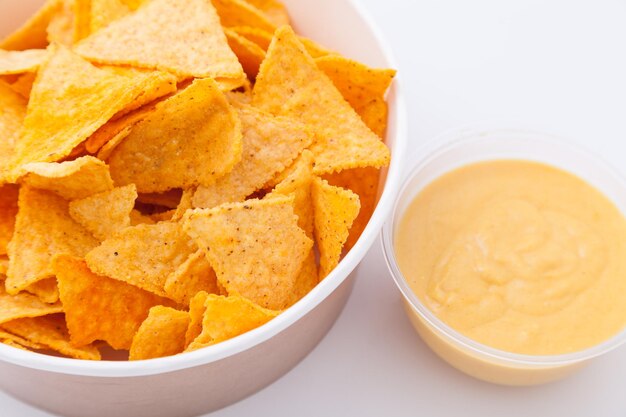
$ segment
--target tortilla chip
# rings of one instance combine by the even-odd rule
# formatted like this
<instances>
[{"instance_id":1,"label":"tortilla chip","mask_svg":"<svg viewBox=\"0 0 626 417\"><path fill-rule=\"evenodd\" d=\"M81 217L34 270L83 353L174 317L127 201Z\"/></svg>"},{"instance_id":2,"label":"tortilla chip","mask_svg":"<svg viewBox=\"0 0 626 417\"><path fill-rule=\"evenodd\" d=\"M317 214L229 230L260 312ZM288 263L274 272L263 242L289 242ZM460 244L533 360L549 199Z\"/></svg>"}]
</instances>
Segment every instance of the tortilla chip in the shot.
<instances>
[{"instance_id":1,"label":"tortilla chip","mask_svg":"<svg viewBox=\"0 0 626 417\"><path fill-rule=\"evenodd\" d=\"M243 0L211 0L219 16L221 23L224 27L239 26L246 26L259 28L268 31L273 32L276 27L263 12L251 4Z\"/></svg>"},{"instance_id":2,"label":"tortilla chip","mask_svg":"<svg viewBox=\"0 0 626 417\"><path fill-rule=\"evenodd\" d=\"M0 339L0 342L6 345L22 350L29 350L28 348L21 344L10 339Z\"/></svg>"},{"instance_id":3,"label":"tortilla chip","mask_svg":"<svg viewBox=\"0 0 626 417\"><path fill-rule=\"evenodd\" d=\"M378 198L378 189L380 170L369 167L345 170L341 172L328 175L324 177L331 185L349 189L358 195L360 200L361 208L358 215L354 221L350 230L348 238L345 244L345 250L350 250L356 243L358 239L367 225L376 207Z\"/></svg>"},{"instance_id":4,"label":"tortilla chip","mask_svg":"<svg viewBox=\"0 0 626 417\"><path fill-rule=\"evenodd\" d=\"M0 74L20 74L28 72L36 72L41 64L47 56L47 51L43 49L36 49L20 51L8 51L0 49Z\"/></svg>"},{"instance_id":5,"label":"tortilla chip","mask_svg":"<svg viewBox=\"0 0 626 417\"><path fill-rule=\"evenodd\" d=\"M190 188L183 191L180 201L175 211L172 216L172 221L177 221L183 218L186 211L192 208L192 199L196 189Z\"/></svg>"},{"instance_id":6,"label":"tortilla chip","mask_svg":"<svg viewBox=\"0 0 626 417\"><path fill-rule=\"evenodd\" d=\"M169 275L175 271L196 250L188 237L183 231L180 223L160 222L153 225L144 224L127 228L123 230L113 237L104 241L100 246L94 249L86 255L86 261L92 271L137 286L160 296L167 297L164 286Z\"/></svg>"},{"instance_id":7,"label":"tortilla chip","mask_svg":"<svg viewBox=\"0 0 626 417\"><path fill-rule=\"evenodd\" d=\"M230 106L214 81L209 78L196 80L183 91L156 105L156 109L143 120L137 124L123 142L114 149L108 160L114 181L118 184L136 183L139 193L162 192L174 188L187 188L198 184L209 185L219 177L230 171L241 158L241 125L236 113Z\"/></svg>"},{"instance_id":8,"label":"tortilla chip","mask_svg":"<svg viewBox=\"0 0 626 417\"><path fill-rule=\"evenodd\" d=\"M0 287L0 324L16 319L28 317L36 317L63 312L63 307L60 303L50 304L44 303L37 297L26 293L22 293L15 295L10 295L6 293L3 287Z\"/></svg>"},{"instance_id":9,"label":"tortilla chip","mask_svg":"<svg viewBox=\"0 0 626 417\"><path fill-rule=\"evenodd\" d=\"M31 73L26 73L18 77L17 80L10 84L9 87L15 92L27 100L30 98L30 93L32 89L32 86L36 77L36 73L35 72ZM25 116L25 110L24 113Z\"/></svg>"},{"instance_id":10,"label":"tortilla chip","mask_svg":"<svg viewBox=\"0 0 626 417\"><path fill-rule=\"evenodd\" d=\"M185 231L194 238L199 247L203 249L220 282L229 293L238 293L266 308L283 309L289 304L292 289L302 265L311 248L313 243L298 226L297 219L293 212L293 196L289 197L278 196L272 199L260 200L248 200L242 203L225 204L212 209L197 209L186 213L184 220Z\"/></svg>"},{"instance_id":11,"label":"tortilla chip","mask_svg":"<svg viewBox=\"0 0 626 417\"><path fill-rule=\"evenodd\" d=\"M115 349L129 349L134 335L147 316L151 307L165 303L170 305L169 301L129 284L93 273L82 259L69 256L57 256L52 263L58 280L61 299L64 307L72 344L76 346L82 346L97 340L104 340Z\"/></svg>"},{"instance_id":12,"label":"tortilla chip","mask_svg":"<svg viewBox=\"0 0 626 417\"><path fill-rule=\"evenodd\" d=\"M307 38L302 37L298 37L302 45L306 50L309 55L313 58L317 58L322 57L327 55L336 54L334 51L330 50Z\"/></svg>"},{"instance_id":13,"label":"tortilla chip","mask_svg":"<svg viewBox=\"0 0 626 417\"><path fill-rule=\"evenodd\" d=\"M223 29L227 38L229 46L236 55L243 68L244 71L250 79L254 79L258 73L260 65L265 58L265 52L257 45L253 42L231 30L227 29Z\"/></svg>"},{"instance_id":14,"label":"tortilla chip","mask_svg":"<svg viewBox=\"0 0 626 417\"><path fill-rule=\"evenodd\" d=\"M210 77L218 79L243 80L243 70L236 57L229 47L220 25L218 15L209 1L203 0L152 0L134 13L115 21L82 41L76 47L76 51L84 57L97 62L109 64L123 64L146 68L153 68L168 71L184 77Z\"/></svg>"},{"instance_id":15,"label":"tortilla chip","mask_svg":"<svg viewBox=\"0 0 626 417\"><path fill-rule=\"evenodd\" d=\"M39 10L32 16L19 28L11 34L4 38L0 43L0 48L8 50L20 50L44 48L48 45L47 36L47 28L53 16L59 12L63 6L62 0L47 0Z\"/></svg>"},{"instance_id":16,"label":"tortilla chip","mask_svg":"<svg viewBox=\"0 0 626 417\"><path fill-rule=\"evenodd\" d=\"M14 163L15 167L31 162L50 162L59 160L68 155L75 147L86 139L114 115L134 101L145 86L144 82L146 75L138 72L136 77L118 75L110 70L96 68L65 47L52 48L50 58L40 69L38 77L33 86L23 129L16 145Z\"/></svg>"},{"instance_id":17,"label":"tortilla chip","mask_svg":"<svg viewBox=\"0 0 626 417\"><path fill-rule=\"evenodd\" d=\"M341 256L342 248L348 237L349 230L360 209L359 196L348 190L329 185L327 181L315 177L312 184L312 192L315 217L315 231L316 241L320 254L320 280L326 277L337 265Z\"/></svg>"},{"instance_id":18,"label":"tortilla chip","mask_svg":"<svg viewBox=\"0 0 626 417\"><path fill-rule=\"evenodd\" d=\"M142 203L147 204L160 206L165 207L171 209L176 209L180 203L183 193L181 189L172 189L163 193L145 193L139 194L137 200Z\"/></svg>"},{"instance_id":19,"label":"tortilla chip","mask_svg":"<svg viewBox=\"0 0 626 417\"><path fill-rule=\"evenodd\" d=\"M268 181L292 162L304 148L311 144L312 136L309 130L303 125L291 119L277 117L264 113L249 106L241 106L238 111L243 130L242 149L242 160L234 166L231 172L221 177L212 185L198 187L193 199L193 207L211 208L224 203L242 201L248 196L260 188Z\"/></svg>"},{"instance_id":20,"label":"tortilla chip","mask_svg":"<svg viewBox=\"0 0 626 417\"><path fill-rule=\"evenodd\" d=\"M21 129L24 118L26 114L26 101L6 84L0 81L0 185L4 183L10 169L10 163L12 159L17 138Z\"/></svg>"},{"instance_id":21,"label":"tortilla chip","mask_svg":"<svg viewBox=\"0 0 626 417\"><path fill-rule=\"evenodd\" d=\"M8 270L8 266L9 262L8 257L4 256L5 255L0 255L0 285L4 285L4 279L6 278L6 274Z\"/></svg>"},{"instance_id":22,"label":"tortilla chip","mask_svg":"<svg viewBox=\"0 0 626 417\"><path fill-rule=\"evenodd\" d=\"M56 278L47 278L36 282L24 289L29 293L35 296L45 303L52 304L58 302L59 298L59 292L56 280Z\"/></svg>"},{"instance_id":23,"label":"tortilla chip","mask_svg":"<svg viewBox=\"0 0 626 417\"><path fill-rule=\"evenodd\" d=\"M262 29L246 26L237 26L237 27L228 28L258 45L262 50L267 51L273 38L273 33ZM331 54L335 54L336 53L321 46L315 42L307 38L298 35L298 38L309 54L314 58L316 58Z\"/></svg>"},{"instance_id":24,"label":"tortilla chip","mask_svg":"<svg viewBox=\"0 0 626 417\"><path fill-rule=\"evenodd\" d=\"M356 109L357 112L365 124L378 136L382 139L384 138L387 127L388 106L383 98L378 98L365 105Z\"/></svg>"},{"instance_id":25,"label":"tortilla chip","mask_svg":"<svg viewBox=\"0 0 626 417\"><path fill-rule=\"evenodd\" d=\"M274 40L261 67L253 93L253 105L274 114L291 116L312 126L316 135L316 141L310 148L316 159L315 171L318 175L350 168L369 166L379 167L387 165L390 160L390 151L363 122L330 81L317 67L289 26L277 30Z\"/></svg>"},{"instance_id":26,"label":"tortilla chip","mask_svg":"<svg viewBox=\"0 0 626 417\"><path fill-rule=\"evenodd\" d=\"M190 323L190 317L189 313L162 306L156 306L151 308L148 317L141 325L134 338L130 349L129 360L142 360L163 357L182 353L185 348L185 335Z\"/></svg>"},{"instance_id":27,"label":"tortilla chip","mask_svg":"<svg viewBox=\"0 0 626 417\"><path fill-rule=\"evenodd\" d=\"M193 254L173 273L166 280L164 288L169 297L178 303L185 306L189 305L190 301L198 292L203 291L210 293L220 294L220 290L216 275L205 256L204 251L199 250Z\"/></svg>"},{"instance_id":28,"label":"tortilla chip","mask_svg":"<svg viewBox=\"0 0 626 417\"><path fill-rule=\"evenodd\" d=\"M7 184L7 185L0 186L0 255L5 255L7 252L7 246L13 235L16 217L18 210L18 194L19 190L16 185Z\"/></svg>"},{"instance_id":29,"label":"tortilla chip","mask_svg":"<svg viewBox=\"0 0 626 417\"><path fill-rule=\"evenodd\" d=\"M132 129L132 126L125 126L120 132L116 134L107 141L100 149L97 154L97 158L106 162L110 156L115 148L129 135Z\"/></svg>"},{"instance_id":30,"label":"tortilla chip","mask_svg":"<svg viewBox=\"0 0 626 417\"><path fill-rule=\"evenodd\" d=\"M47 39L50 44L56 44L68 46L72 46L74 42L75 32L75 19L73 5L76 0L62 0L62 6L60 10L53 15L47 28Z\"/></svg>"},{"instance_id":31,"label":"tortilla chip","mask_svg":"<svg viewBox=\"0 0 626 417\"><path fill-rule=\"evenodd\" d=\"M30 341L21 337L7 332L0 328L0 337L3 341L3 343L11 345L15 344L21 346L22 349L35 350L43 350L47 348L44 345Z\"/></svg>"},{"instance_id":32,"label":"tortilla chip","mask_svg":"<svg viewBox=\"0 0 626 417\"><path fill-rule=\"evenodd\" d=\"M315 253L314 249L311 249L300 270L292 291L292 297L289 305L292 305L308 294L319 282L319 276Z\"/></svg>"},{"instance_id":33,"label":"tortilla chip","mask_svg":"<svg viewBox=\"0 0 626 417\"><path fill-rule=\"evenodd\" d=\"M287 25L290 23L288 13L286 8L281 2L274 0L246 0L249 4L253 6L262 11L271 22L278 27L278 26Z\"/></svg>"},{"instance_id":34,"label":"tortilla chip","mask_svg":"<svg viewBox=\"0 0 626 417\"><path fill-rule=\"evenodd\" d=\"M113 185L108 166L99 159L89 156L84 156L75 160L59 163L36 162L24 165L20 171L25 175L19 180L21 184L40 189L54 192L64 198L70 200L85 198L93 194L111 190Z\"/></svg>"},{"instance_id":35,"label":"tortilla chip","mask_svg":"<svg viewBox=\"0 0 626 417\"><path fill-rule=\"evenodd\" d=\"M91 33L91 20L93 0L71 0L72 9L74 17L73 32L73 44L86 37Z\"/></svg>"},{"instance_id":36,"label":"tortilla chip","mask_svg":"<svg viewBox=\"0 0 626 417\"><path fill-rule=\"evenodd\" d=\"M51 315L42 317L18 319L4 324L1 327L6 331L24 338L32 342L43 345L66 356L77 359L92 360L101 360L99 351L92 345L88 345L80 347L74 347L69 340L69 334L64 320L63 315Z\"/></svg>"},{"instance_id":37,"label":"tortilla chip","mask_svg":"<svg viewBox=\"0 0 626 417\"><path fill-rule=\"evenodd\" d=\"M190 323L185 335L185 349L199 336L202 331L202 324L204 313L206 309L205 302L209 294L204 291L200 291L190 300L189 307Z\"/></svg>"},{"instance_id":38,"label":"tortilla chip","mask_svg":"<svg viewBox=\"0 0 626 417\"><path fill-rule=\"evenodd\" d=\"M187 350L191 351L221 342L242 334L254 329L266 323L281 313L267 309L261 307L241 296L231 296L225 297L212 294L207 297L205 304L205 310L204 314L201 334L188 346Z\"/></svg>"},{"instance_id":39,"label":"tortilla chip","mask_svg":"<svg viewBox=\"0 0 626 417\"><path fill-rule=\"evenodd\" d=\"M107 26L114 21L126 16L132 12L131 8L121 0L91 0L91 10L89 26L89 34L94 33Z\"/></svg>"},{"instance_id":40,"label":"tortilla chip","mask_svg":"<svg viewBox=\"0 0 626 417\"><path fill-rule=\"evenodd\" d=\"M141 224L155 224L155 221L148 216L147 216L143 214L139 211L135 209L133 209L130 214L131 224L131 226L135 226Z\"/></svg>"},{"instance_id":41,"label":"tortilla chip","mask_svg":"<svg viewBox=\"0 0 626 417\"><path fill-rule=\"evenodd\" d=\"M111 237L116 233L130 226L130 214L133 209L137 196L136 187L132 184L127 186L115 188L114 189L93 195L84 199L71 201L69 205L69 212L72 218L92 233L98 240L104 240Z\"/></svg>"},{"instance_id":42,"label":"tortilla chip","mask_svg":"<svg viewBox=\"0 0 626 417\"><path fill-rule=\"evenodd\" d=\"M14 235L8 247L8 251L10 262L6 282L6 289L9 294L16 294L39 281L54 275L50 262L55 254L70 254L78 256L82 256L98 244L87 230L72 220L68 212L68 202L55 194L46 191L34 189L28 186L21 186L19 194L18 205L19 209L16 220Z\"/></svg>"}]
</instances>

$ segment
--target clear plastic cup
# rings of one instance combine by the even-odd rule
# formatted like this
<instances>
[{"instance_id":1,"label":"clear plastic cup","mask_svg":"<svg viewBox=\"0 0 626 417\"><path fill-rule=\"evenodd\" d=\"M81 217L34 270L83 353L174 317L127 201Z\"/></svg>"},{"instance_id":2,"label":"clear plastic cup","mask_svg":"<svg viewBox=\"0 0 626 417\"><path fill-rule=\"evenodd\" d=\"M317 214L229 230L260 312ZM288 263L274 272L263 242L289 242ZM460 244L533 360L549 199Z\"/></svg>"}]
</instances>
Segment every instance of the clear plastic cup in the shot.
<instances>
[{"instance_id":1,"label":"clear plastic cup","mask_svg":"<svg viewBox=\"0 0 626 417\"><path fill-rule=\"evenodd\" d=\"M433 351L454 367L476 378L494 383L509 385L532 385L554 381L570 374L593 359L616 348L626 341L626 329L602 343L581 351L559 355L526 355L507 352L481 344L461 334L443 322L420 301L410 288L398 265L394 252L395 233L408 206L424 187L445 173L470 163L501 159L526 160L545 163L575 174L594 186L612 201L626 215L626 181L602 159L588 151L548 134L524 130L496 128L467 128L449 132L439 137L420 152L420 158L414 165L401 189L390 218L383 228L382 235L384 255L393 279L403 295L406 312L416 330Z\"/></svg>"}]
</instances>

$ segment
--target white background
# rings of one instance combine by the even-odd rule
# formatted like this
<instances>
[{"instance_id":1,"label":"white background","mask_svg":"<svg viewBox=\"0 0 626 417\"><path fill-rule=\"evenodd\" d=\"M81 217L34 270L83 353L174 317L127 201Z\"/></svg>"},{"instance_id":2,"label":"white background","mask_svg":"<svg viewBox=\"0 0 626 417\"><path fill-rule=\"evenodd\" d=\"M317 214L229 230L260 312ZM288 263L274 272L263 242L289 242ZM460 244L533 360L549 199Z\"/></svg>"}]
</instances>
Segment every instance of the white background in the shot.
<instances>
[{"instance_id":1,"label":"white background","mask_svg":"<svg viewBox=\"0 0 626 417\"><path fill-rule=\"evenodd\" d=\"M382 30L397 57L408 101L410 144L409 158L415 147L447 129L478 122L507 120L559 134L602 154L626 174L626 0L361 0ZM460 374L434 356L415 335L403 313L399 294L387 273L378 242L362 263L355 290L339 321L315 351L285 377L250 398L211 415L217 417L259 415L296 416L499 416L626 416L626 347L615 351L565 381L532 388L506 388L480 382ZM0 416L46 417L51 416L0 394Z\"/></svg>"}]
</instances>

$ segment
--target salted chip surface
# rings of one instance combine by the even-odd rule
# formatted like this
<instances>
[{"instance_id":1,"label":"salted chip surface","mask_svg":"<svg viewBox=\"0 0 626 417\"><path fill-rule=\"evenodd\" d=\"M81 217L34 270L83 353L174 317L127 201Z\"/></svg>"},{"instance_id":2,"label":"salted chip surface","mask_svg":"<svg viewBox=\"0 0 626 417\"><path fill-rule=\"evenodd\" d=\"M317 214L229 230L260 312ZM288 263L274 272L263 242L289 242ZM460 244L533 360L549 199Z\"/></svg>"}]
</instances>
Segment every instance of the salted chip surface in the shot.
<instances>
[{"instance_id":1,"label":"salted chip surface","mask_svg":"<svg viewBox=\"0 0 626 417\"><path fill-rule=\"evenodd\" d=\"M18 194L19 190L16 185L8 184L0 186L0 255L5 255L7 252L7 246L13 235L16 217L18 210Z\"/></svg>"},{"instance_id":2,"label":"salted chip surface","mask_svg":"<svg viewBox=\"0 0 626 417\"><path fill-rule=\"evenodd\" d=\"M83 346L97 340L107 341L114 349L129 349L134 335L147 316L151 307L170 302L158 296L129 284L94 273L90 270L84 260L70 256L59 256L54 259L53 264L59 286L61 300L65 309L66 320L73 346Z\"/></svg>"},{"instance_id":3,"label":"salted chip surface","mask_svg":"<svg viewBox=\"0 0 626 417\"><path fill-rule=\"evenodd\" d=\"M96 62L111 64L123 64L172 72L180 76L195 77L210 77L217 79L244 80L243 70L235 55L229 48L217 14L210 1L202 0L152 0L141 7L134 13L115 21L80 42L76 47L76 51L83 56Z\"/></svg>"},{"instance_id":4,"label":"salted chip surface","mask_svg":"<svg viewBox=\"0 0 626 417\"><path fill-rule=\"evenodd\" d=\"M198 337L188 346L187 350L190 351L215 344L232 338L254 329L266 323L278 315L280 312L263 308L247 299L240 296L232 295L227 297L210 294L205 301L205 308L202 326L202 331Z\"/></svg>"},{"instance_id":5,"label":"salted chip surface","mask_svg":"<svg viewBox=\"0 0 626 417\"><path fill-rule=\"evenodd\" d=\"M69 333L67 329L63 315L57 314L34 318L26 318L15 320L2 324L2 329L8 332L19 336L31 342L43 345L66 356L77 359L92 360L100 360L101 358L99 351L95 346L91 345L76 347L70 342Z\"/></svg>"},{"instance_id":6,"label":"salted chip surface","mask_svg":"<svg viewBox=\"0 0 626 417\"><path fill-rule=\"evenodd\" d=\"M52 277L54 273L51 264L53 256L57 254L67 254L83 256L98 244L95 238L83 227L71 219L68 210L68 202L54 193L35 189L28 186L20 187L18 204L19 210L17 215L13 237L9 244L8 251L10 262L6 282L6 289L9 294L16 294L41 280Z\"/></svg>"},{"instance_id":7,"label":"salted chip surface","mask_svg":"<svg viewBox=\"0 0 626 417\"><path fill-rule=\"evenodd\" d=\"M182 305L187 306L195 295L201 291L218 294L220 293L220 287L218 283L216 275L211 266L206 258L204 251L199 250L194 253L169 276L165 283L164 289L170 298Z\"/></svg>"},{"instance_id":8,"label":"salted chip surface","mask_svg":"<svg viewBox=\"0 0 626 417\"><path fill-rule=\"evenodd\" d=\"M293 197L277 196L267 200L248 200L242 203L225 204L212 209L197 209L186 213L184 220L184 229L205 252L220 282L229 294L238 293L264 307L278 310L286 307L290 303L292 289L303 262L314 244L298 226L293 210Z\"/></svg>"},{"instance_id":9,"label":"salted chip surface","mask_svg":"<svg viewBox=\"0 0 626 417\"><path fill-rule=\"evenodd\" d=\"M85 258L90 269L96 273L120 280L144 289L160 296L167 297L164 286L168 276L176 270L190 255L196 251L189 237L184 233L180 224L171 222L160 222L153 225L143 224L127 228L107 240L87 254Z\"/></svg>"},{"instance_id":10,"label":"salted chip surface","mask_svg":"<svg viewBox=\"0 0 626 417\"><path fill-rule=\"evenodd\" d=\"M288 166L300 153L303 149L311 144L313 138L311 133L303 124L291 119L273 116L255 109L250 106L241 105L237 110L243 127L242 152L241 161L235 165L231 172L217 179L214 184L207 186L200 186L193 196L193 207L211 208L223 203L243 201L247 197L260 188L273 177Z\"/></svg>"},{"instance_id":11,"label":"salted chip surface","mask_svg":"<svg viewBox=\"0 0 626 417\"><path fill-rule=\"evenodd\" d=\"M44 48L48 45L47 34L47 28L53 16L57 14L62 9L63 5L62 0L47 0L37 12L32 16L20 27L15 31L0 41L0 48L10 50L20 50Z\"/></svg>"},{"instance_id":12,"label":"salted chip surface","mask_svg":"<svg viewBox=\"0 0 626 417\"><path fill-rule=\"evenodd\" d=\"M20 51L12 51L0 49L0 74L4 75L9 74L19 74L27 72L36 72L38 68L47 56L47 51L44 49L35 49Z\"/></svg>"},{"instance_id":13,"label":"salted chip surface","mask_svg":"<svg viewBox=\"0 0 626 417\"><path fill-rule=\"evenodd\" d=\"M227 37L229 46L236 55L244 70L249 79L254 79L256 76L260 66L265 57L265 51L253 42L229 29L224 29L224 32Z\"/></svg>"},{"instance_id":14,"label":"salted chip surface","mask_svg":"<svg viewBox=\"0 0 626 417\"><path fill-rule=\"evenodd\" d=\"M268 31L273 32L276 26L264 12L245 0L211 0L219 16L221 23L224 27L239 26L246 26L259 28Z\"/></svg>"},{"instance_id":15,"label":"salted chip surface","mask_svg":"<svg viewBox=\"0 0 626 417\"><path fill-rule=\"evenodd\" d=\"M134 127L128 136L113 151L108 160L114 181L121 185L135 183L139 192L161 192L174 188L187 188L198 184L207 185L213 183L216 179L230 171L241 158L241 124L235 110L231 107L215 82L209 78L196 80L183 91L156 105L156 109Z\"/></svg>"},{"instance_id":16,"label":"salted chip surface","mask_svg":"<svg viewBox=\"0 0 626 417\"><path fill-rule=\"evenodd\" d=\"M25 164L20 170L23 176L18 180L21 184L40 189L51 191L69 200L81 199L91 195L113 189L113 182L110 175L108 166L102 161L91 156L84 156L75 160L58 163L54 162L50 163L40 162Z\"/></svg>"},{"instance_id":17,"label":"salted chip surface","mask_svg":"<svg viewBox=\"0 0 626 417\"><path fill-rule=\"evenodd\" d=\"M0 287L0 324L8 322L12 320L28 317L36 317L63 312L63 306L59 303L50 304L42 302L38 297L27 293L20 293L16 295L10 295L6 293L3 287Z\"/></svg>"},{"instance_id":18,"label":"salted chip surface","mask_svg":"<svg viewBox=\"0 0 626 417\"><path fill-rule=\"evenodd\" d=\"M13 90L5 83L0 80L0 184L6 182L6 178L10 170L10 165L13 155L15 146L26 112L26 107L27 103L25 99Z\"/></svg>"},{"instance_id":19,"label":"salted chip surface","mask_svg":"<svg viewBox=\"0 0 626 417\"><path fill-rule=\"evenodd\" d=\"M348 237L349 230L360 209L359 196L348 190L329 185L327 181L316 177L312 184L312 193L315 217L315 235L320 254L320 279L326 277L339 262L343 246Z\"/></svg>"},{"instance_id":20,"label":"salted chip surface","mask_svg":"<svg viewBox=\"0 0 626 417\"><path fill-rule=\"evenodd\" d=\"M69 212L72 218L92 233L98 240L104 240L110 237L131 225L130 214L134 207L135 201L137 197L137 191L133 183L127 186L118 187L111 190L96 194L83 199L71 201L69 205Z\"/></svg>"},{"instance_id":21,"label":"salted chip surface","mask_svg":"<svg viewBox=\"0 0 626 417\"><path fill-rule=\"evenodd\" d=\"M40 68L38 76L33 86L23 128L16 144L13 166L17 168L24 164L32 162L50 162L57 161L70 154L72 150L108 121L111 117L127 106L143 93L142 89L146 83L137 83L135 77L119 75L112 71L95 67L64 46L51 47L50 57ZM139 76L143 80L145 73Z\"/></svg>"},{"instance_id":22,"label":"salted chip surface","mask_svg":"<svg viewBox=\"0 0 626 417\"><path fill-rule=\"evenodd\" d=\"M129 360L142 360L163 357L182 353L185 348L185 335L190 323L190 313L163 306L156 306L151 308L148 317L141 325L133 339L132 344L130 349Z\"/></svg>"},{"instance_id":23,"label":"salted chip surface","mask_svg":"<svg viewBox=\"0 0 626 417\"><path fill-rule=\"evenodd\" d=\"M199 336L202 331L202 325L205 309L206 311L205 302L209 295L206 291L200 291L190 300L189 307L190 323L185 335L185 349Z\"/></svg>"},{"instance_id":24,"label":"salted chip surface","mask_svg":"<svg viewBox=\"0 0 626 417\"><path fill-rule=\"evenodd\" d=\"M310 125L315 130L316 141L310 148L315 156L316 163L315 170L317 174L334 172L349 168L369 166L379 167L387 165L390 160L390 152L374 133L368 128L328 78L321 71L307 52L290 27L285 26L277 30L273 41L268 50L267 56L261 67L253 92L253 105L274 114L290 116Z\"/></svg>"}]
</instances>

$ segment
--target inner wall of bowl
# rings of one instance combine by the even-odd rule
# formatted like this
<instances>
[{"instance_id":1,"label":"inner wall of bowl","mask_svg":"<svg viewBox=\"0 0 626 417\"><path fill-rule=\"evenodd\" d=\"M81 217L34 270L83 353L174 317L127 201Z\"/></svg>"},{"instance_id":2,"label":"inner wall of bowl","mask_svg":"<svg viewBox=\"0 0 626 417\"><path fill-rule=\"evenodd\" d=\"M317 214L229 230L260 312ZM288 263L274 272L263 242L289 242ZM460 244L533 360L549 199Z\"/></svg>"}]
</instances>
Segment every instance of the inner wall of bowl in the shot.
<instances>
[{"instance_id":1,"label":"inner wall of bowl","mask_svg":"<svg viewBox=\"0 0 626 417\"><path fill-rule=\"evenodd\" d=\"M610 199L622 212L626 215L626 184L620 175L600 158L562 140L546 134L519 130L485 130L481 131L456 131L432 144L422 154L427 156L416 164L408 176L408 180L400 191L400 195L393 212L390 229L384 232L384 246L395 245L395 234L405 212L417 194L435 179L450 171L468 164L484 161L501 159L534 161L551 165L575 174L595 187ZM502 363L523 363L527 365L550 366L559 363L572 363L588 359L614 348L623 342L626 336L624 331L600 345L583 351L565 355L539 356L520 355L497 350L480 344L462 335L442 322L419 301L403 278L392 251L388 246L391 267L401 291L411 303L414 310L420 314L430 325L442 332L442 336L451 339L477 354Z\"/></svg>"}]
</instances>

